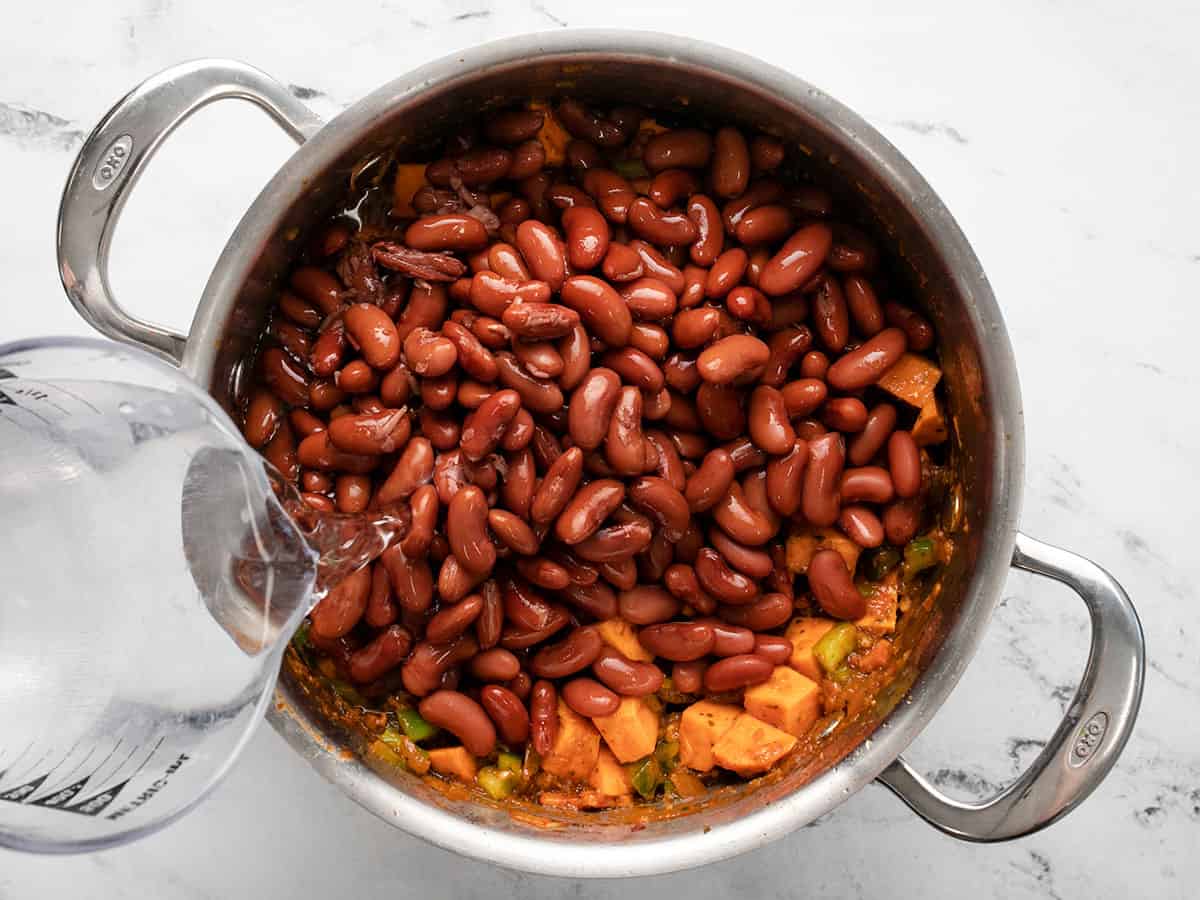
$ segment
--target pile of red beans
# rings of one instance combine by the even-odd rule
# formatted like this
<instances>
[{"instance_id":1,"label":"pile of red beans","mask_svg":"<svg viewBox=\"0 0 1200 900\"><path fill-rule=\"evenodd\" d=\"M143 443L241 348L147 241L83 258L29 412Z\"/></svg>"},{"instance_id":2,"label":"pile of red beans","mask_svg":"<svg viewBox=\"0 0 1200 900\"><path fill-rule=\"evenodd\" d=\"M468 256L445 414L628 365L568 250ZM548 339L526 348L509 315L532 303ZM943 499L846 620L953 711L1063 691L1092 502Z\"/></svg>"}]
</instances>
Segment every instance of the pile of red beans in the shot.
<instances>
[{"instance_id":1,"label":"pile of red beans","mask_svg":"<svg viewBox=\"0 0 1200 900\"><path fill-rule=\"evenodd\" d=\"M552 113L573 137L559 166L548 164L541 110L499 113L452 139L404 210L365 224L338 219L317 234L281 296L258 357L259 378L245 413L245 433L318 510L357 512L404 502L411 507L412 529L376 561L344 581L311 613L310 640L369 696L401 689L418 699L423 716L457 735L477 757L529 741L544 754L554 738L557 696L585 717L613 712L620 698L671 690L676 695L726 694L765 680L792 652L781 630L809 596L831 617L855 618L865 604L838 552L819 551L799 584L783 563L789 524L838 528L863 548L905 544L918 529L922 480L919 450L887 398L872 398L872 384L907 351L929 350L933 330L915 311L876 296L877 251L862 231L834 220L832 196L822 188L779 177L785 147L769 136L745 137L738 129L647 128L636 109L599 113L567 99ZM605 641L593 623L617 617L630 624L655 661L631 660Z\"/></svg>"}]
</instances>

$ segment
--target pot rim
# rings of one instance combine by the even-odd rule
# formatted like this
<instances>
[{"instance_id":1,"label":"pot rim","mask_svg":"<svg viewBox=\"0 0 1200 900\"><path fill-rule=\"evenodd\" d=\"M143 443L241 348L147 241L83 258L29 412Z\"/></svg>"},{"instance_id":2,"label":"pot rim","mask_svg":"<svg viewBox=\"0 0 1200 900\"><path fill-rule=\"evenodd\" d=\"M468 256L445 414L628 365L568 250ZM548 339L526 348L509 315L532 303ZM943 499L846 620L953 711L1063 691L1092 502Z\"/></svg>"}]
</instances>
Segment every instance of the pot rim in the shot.
<instances>
[{"instance_id":1,"label":"pot rim","mask_svg":"<svg viewBox=\"0 0 1200 900\"><path fill-rule=\"evenodd\" d=\"M534 33L491 42L441 58L383 85L341 113L301 146L266 185L237 225L214 268L193 322L182 367L202 384L210 384L217 337L256 260L253 251L306 189L309 173L323 171L377 123L380 113L432 87L442 86L482 69L541 58L592 57L681 61L802 105L857 149L924 227L946 265L979 340L982 369L988 373L985 389L994 421L994 504L982 541L984 546L957 619L931 663L889 717L841 762L795 792L736 821L640 843L632 854L623 844L539 839L497 831L437 809L386 784L358 759L345 759L323 739L320 726L292 698L286 685L280 684L268 718L274 728L320 773L377 816L440 847L513 869L568 877L608 877L661 874L722 860L768 843L825 814L878 776L912 741L950 695L982 639L1012 559L1023 479L1023 425L1015 361L999 307L979 262L953 217L923 177L881 133L850 109L794 75L744 53L705 42L648 31L597 29Z\"/></svg>"}]
</instances>

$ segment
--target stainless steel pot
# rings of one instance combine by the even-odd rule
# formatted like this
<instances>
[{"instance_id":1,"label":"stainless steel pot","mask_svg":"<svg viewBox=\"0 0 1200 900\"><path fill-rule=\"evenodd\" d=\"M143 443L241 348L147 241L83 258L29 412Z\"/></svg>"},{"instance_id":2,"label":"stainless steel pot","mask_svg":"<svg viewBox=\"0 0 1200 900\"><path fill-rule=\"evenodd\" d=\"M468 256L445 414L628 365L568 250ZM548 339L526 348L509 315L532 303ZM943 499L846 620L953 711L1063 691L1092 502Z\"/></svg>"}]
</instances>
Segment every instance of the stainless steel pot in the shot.
<instances>
[{"instance_id":1,"label":"stainless steel pot","mask_svg":"<svg viewBox=\"0 0 1200 900\"><path fill-rule=\"evenodd\" d=\"M321 773L382 819L450 850L518 869L567 876L614 876L660 873L708 863L757 847L819 817L877 778L933 825L964 840L998 841L1030 833L1058 819L1084 799L1110 771L1132 729L1141 696L1145 652L1139 622L1124 590L1095 563L1017 533L1023 462L1023 431L1017 375L1001 314L979 263L948 211L914 168L864 120L811 85L753 58L721 48L667 35L614 31L567 31L514 38L453 55L394 80L325 125L278 82L243 64L213 59L180 65L146 81L118 103L89 137L70 176L60 212L58 240L62 280L74 305L100 332L150 349L180 366L231 410L244 387L247 360L299 234L331 210L354 164L403 140L415 154L451 124L507 98L567 93L600 101L637 102L771 131L806 153L817 178L847 186L846 200L877 223L882 244L903 250L896 264L937 326L964 489L967 526L961 550L946 576L936 609L921 624L926 636L887 701L832 735L822 759L759 785L729 791L698 809L633 830L618 814L576 814L549 830L518 821L499 809L448 798L413 777L391 783L341 750L339 738L290 680L281 681L271 723ZM113 299L106 278L108 244L119 212L143 165L174 126L206 103L233 96L259 105L301 145L248 209L217 262L186 337L128 316ZM986 802L967 804L946 798L899 756L937 711L976 651L1011 565L1063 582L1081 596L1092 618L1091 650L1077 695L1040 756L1013 784Z\"/></svg>"}]
</instances>

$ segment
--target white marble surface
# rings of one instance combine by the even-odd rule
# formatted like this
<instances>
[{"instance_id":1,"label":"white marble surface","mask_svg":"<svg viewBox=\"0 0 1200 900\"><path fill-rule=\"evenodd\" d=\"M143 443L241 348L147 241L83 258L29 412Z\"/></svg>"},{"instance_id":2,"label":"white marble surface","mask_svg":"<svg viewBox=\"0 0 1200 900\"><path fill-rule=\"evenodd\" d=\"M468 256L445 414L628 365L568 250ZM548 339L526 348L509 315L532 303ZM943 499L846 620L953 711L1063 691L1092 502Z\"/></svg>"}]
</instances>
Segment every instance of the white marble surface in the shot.
<instances>
[{"instance_id":1,"label":"white marble surface","mask_svg":"<svg viewBox=\"0 0 1200 900\"><path fill-rule=\"evenodd\" d=\"M638 4L635 11L575 0L448 0L439 4L117 0L104 4L6 1L0 37L0 284L4 312L0 340L49 333L89 333L62 296L54 269L53 228L59 190L81 137L113 101L142 78L174 62L207 54L240 57L316 94L313 104L327 116L412 65L497 36L560 27L616 25L680 32L743 49L800 74L862 112L907 154L943 196L978 251L1004 308L1024 386L1028 457L1023 528L1102 562L1124 582L1143 616L1151 658L1140 725L1115 772L1077 812L1040 835L996 847L959 844L918 821L882 788L869 787L816 825L755 853L690 873L623 883L572 883L509 873L431 848L376 821L311 772L268 728L260 731L235 773L200 810L169 830L131 847L79 858L35 858L0 851L0 897L421 897L887 896L1045 898L1194 896L1200 875L1200 615L1196 461L1200 455L1194 334L1200 329L1200 122L1197 6L1185 0L1075 5L1051 0L1013 0L1001 15L956 2L792 4ZM960 796L980 796L1015 776L1051 732L1083 666L1087 626L1081 606L1064 590L1014 575L978 658L945 708L908 753L915 763ZM204 278L240 212L288 152L288 142L256 111L228 106L206 110L172 139L130 203L114 252L114 284L127 307L185 329Z\"/></svg>"}]
</instances>

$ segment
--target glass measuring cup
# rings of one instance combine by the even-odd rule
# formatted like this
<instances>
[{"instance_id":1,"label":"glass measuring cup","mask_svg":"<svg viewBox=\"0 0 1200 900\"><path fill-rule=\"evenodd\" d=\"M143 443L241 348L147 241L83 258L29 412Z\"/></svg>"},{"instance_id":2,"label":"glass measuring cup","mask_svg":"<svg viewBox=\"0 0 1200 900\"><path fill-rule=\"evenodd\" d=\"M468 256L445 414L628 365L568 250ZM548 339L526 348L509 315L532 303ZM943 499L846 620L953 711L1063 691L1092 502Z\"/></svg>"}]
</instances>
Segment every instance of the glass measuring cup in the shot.
<instances>
[{"instance_id":1,"label":"glass measuring cup","mask_svg":"<svg viewBox=\"0 0 1200 900\"><path fill-rule=\"evenodd\" d=\"M0 345L0 845L43 852L72 852L122 843L158 829L194 806L221 779L249 738L271 697L283 646L322 590L379 553L400 526L399 516L315 517L269 470L214 401L181 373L142 351L99 340L62 338Z\"/></svg>"}]
</instances>

